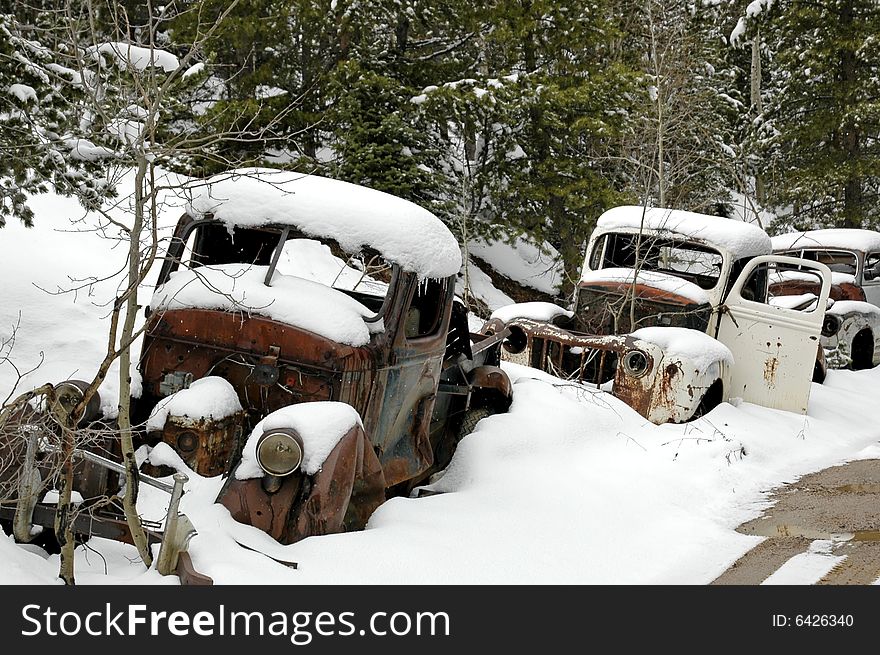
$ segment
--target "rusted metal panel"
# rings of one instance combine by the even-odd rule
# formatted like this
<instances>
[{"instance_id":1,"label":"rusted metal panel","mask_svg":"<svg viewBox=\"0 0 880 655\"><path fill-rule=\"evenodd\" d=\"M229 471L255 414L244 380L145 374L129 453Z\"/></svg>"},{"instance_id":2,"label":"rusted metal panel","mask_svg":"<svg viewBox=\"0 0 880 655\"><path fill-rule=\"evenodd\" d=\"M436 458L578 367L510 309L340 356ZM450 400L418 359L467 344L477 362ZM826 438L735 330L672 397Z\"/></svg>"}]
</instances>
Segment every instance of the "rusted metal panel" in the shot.
<instances>
[{"instance_id":1,"label":"rusted metal panel","mask_svg":"<svg viewBox=\"0 0 880 655\"><path fill-rule=\"evenodd\" d=\"M694 304L693 300L685 296L666 290L641 283L623 283L607 281L609 282L582 282L578 284L578 289L591 290L599 294L614 296L625 296L631 298L650 300L684 307L685 306Z\"/></svg>"},{"instance_id":2,"label":"rusted metal panel","mask_svg":"<svg viewBox=\"0 0 880 655\"><path fill-rule=\"evenodd\" d=\"M247 408L252 417L250 426L267 413L294 403L322 400L339 400L350 403L361 412L365 410L370 391L374 354L369 347L355 348L332 342L312 333L261 317L243 317L220 311L187 309L169 311L151 318L141 363L146 393L156 398L161 396L160 384L167 373L186 370L195 379L211 375L223 376L236 389L243 407ZM257 374L259 367L272 367L276 375Z\"/></svg>"},{"instance_id":3,"label":"rusted metal panel","mask_svg":"<svg viewBox=\"0 0 880 655\"><path fill-rule=\"evenodd\" d=\"M206 477L229 473L243 446L245 412L240 412L219 420L204 418L195 419L184 416L169 415L162 431L162 440L174 449L188 466L199 474Z\"/></svg>"},{"instance_id":4,"label":"rusted metal panel","mask_svg":"<svg viewBox=\"0 0 880 655\"><path fill-rule=\"evenodd\" d=\"M386 483L382 468L361 426L354 426L339 442L324 462L320 471L313 476L306 476L298 472L286 477L276 493L266 493L261 479L237 480L231 477L218 500L228 509L235 520L252 525L266 532L281 543L293 543L309 536L363 529L372 512L385 500Z\"/></svg>"},{"instance_id":5,"label":"rusted metal panel","mask_svg":"<svg viewBox=\"0 0 880 655\"><path fill-rule=\"evenodd\" d=\"M798 280L787 280L774 283L769 286L770 296L804 295L810 293L818 297L822 286L818 281ZM852 283L845 282L831 285L829 297L836 301L843 300L865 301L865 294L862 288Z\"/></svg>"},{"instance_id":6,"label":"rusted metal panel","mask_svg":"<svg viewBox=\"0 0 880 655\"><path fill-rule=\"evenodd\" d=\"M579 285L575 319L576 329L580 332L599 335L622 334L630 332L641 327L656 326L686 327L706 332L711 314L711 307L707 304L698 304L683 296L642 284L633 285L629 284L609 283L605 284L592 283Z\"/></svg>"},{"instance_id":7,"label":"rusted metal panel","mask_svg":"<svg viewBox=\"0 0 880 655\"><path fill-rule=\"evenodd\" d=\"M471 385L485 391L492 390L506 398L510 398L512 393L512 385L510 379L502 369L496 366L483 365L472 369L468 375L468 379Z\"/></svg>"}]
</instances>

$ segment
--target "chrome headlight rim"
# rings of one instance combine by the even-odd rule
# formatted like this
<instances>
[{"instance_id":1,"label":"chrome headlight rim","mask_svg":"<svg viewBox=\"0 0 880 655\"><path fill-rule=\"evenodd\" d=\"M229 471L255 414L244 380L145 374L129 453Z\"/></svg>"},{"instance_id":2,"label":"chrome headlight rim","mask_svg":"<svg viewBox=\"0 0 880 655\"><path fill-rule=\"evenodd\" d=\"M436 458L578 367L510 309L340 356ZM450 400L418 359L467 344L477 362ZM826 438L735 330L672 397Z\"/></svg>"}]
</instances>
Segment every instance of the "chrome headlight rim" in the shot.
<instances>
[{"instance_id":1,"label":"chrome headlight rim","mask_svg":"<svg viewBox=\"0 0 880 655\"><path fill-rule=\"evenodd\" d=\"M54 393L59 402L66 412L70 413L83 398L90 384L82 380L73 379L69 379L54 385ZM83 416L79 419L81 423L87 423L95 420L101 416L101 399L97 390L92 396L84 409Z\"/></svg>"},{"instance_id":2,"label":"chrome headlight rim","mask_svg":"<svg viewBox=\"0 0 880 655\"><path fill-rule=\"evenodd\" d=\"M257 442L255 451L257 463L266 475L276 477L287 477L299 470L304 458L304 444L302 438L295 430L288 428L265 430Z\"/></svg>"},{"instance_id":3,"label":"chrome headlight rim","mask_svg":"<svg viewBox=\"0 0 880 655\"><path fill-rule=\"evenodd\" d=\"M648 374L652 366L652 361L650 355L642 349L637 348L633 348L626 351L622 356L621 360L624 371L629 377L636 378L641 378Z\"/></svg>"}]
</instances>

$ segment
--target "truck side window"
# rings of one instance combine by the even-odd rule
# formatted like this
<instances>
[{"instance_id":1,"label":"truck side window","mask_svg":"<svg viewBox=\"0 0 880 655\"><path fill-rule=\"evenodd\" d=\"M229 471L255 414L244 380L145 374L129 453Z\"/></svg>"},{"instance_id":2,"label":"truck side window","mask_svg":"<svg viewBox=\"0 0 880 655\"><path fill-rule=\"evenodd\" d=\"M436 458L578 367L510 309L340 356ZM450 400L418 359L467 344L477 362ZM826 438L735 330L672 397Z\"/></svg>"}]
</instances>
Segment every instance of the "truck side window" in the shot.
<instances>
[{"instance_id":1,"label":"truck side window","mask_svg":"<svg viewBox=\"0 0 880 655\"><path fill-rule=\"evenodd\" d=\"M864 271L863 277L865 281L880 282L880 253L874 252L876 253L868 253L865 258Z\"/></svg>"},{"instance_id":2,"label":"truck side window","mask_svg":"<svg viewBox=\"0 0 880 655\"><path fill-rule=\"evenodd\" d=\"M767 303L767 298L768 264L761 264L751 274L746 282L743 286L740 292L740 296L744 299L756 302L763 303Z\"/></svg>"},{"instance_id":3,"label":"truck side window","mask_svg":"<svg viewBox=\"0 0 880 655\"><path fill-rule=\"evenodd\" d=\"M446 297L446 280L426 279L418 282L414 291L410 305L405 315L404 330L406 338L411 339L431 336L437 333L439 329Z\"/></svg>"},{"instance_id":4,"label":"truck side window","mask_svg":"<svg viewBox=\"0 0 880 655\"><path fill-rule=\"evenodd\" d=\"M761 302L789 309L794 309L805 312L814 312L817 308L817 300L821 293L823 285L822 275L816 270L808 267L776 262L768 262L761 265L755 272L762 271L765 280L765 284L769 284L769 297Z\"/></svg>"}]
</instances>

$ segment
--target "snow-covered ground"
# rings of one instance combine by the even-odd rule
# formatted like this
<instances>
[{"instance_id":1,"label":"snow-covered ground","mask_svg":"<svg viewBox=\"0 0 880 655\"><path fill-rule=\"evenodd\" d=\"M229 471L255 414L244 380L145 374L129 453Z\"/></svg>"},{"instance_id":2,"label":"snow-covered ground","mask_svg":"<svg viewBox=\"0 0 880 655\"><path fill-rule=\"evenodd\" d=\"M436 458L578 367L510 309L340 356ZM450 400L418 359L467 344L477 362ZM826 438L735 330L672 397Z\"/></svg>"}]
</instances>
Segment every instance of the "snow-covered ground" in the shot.
<instances>
[{"instance_id":1,"label":"snow-covered ground","mask_svg":"<svg viewBox=\"0 0 880 655\"><path fill-rule=\"evenodd\" d=\"M313 538L283 547L258 530L235 523L224 508L213 503L222 481L191 474L182 506L199 532L189 546L196 568L221 583L291 584L390 583L708 583L761 539L734 532L738 524L761 513L771 489L808 472L856 458L880 457L880 426L870 412L880 399L880 370L830 372L824 385L813 385L809 414L802 416L742 403L721 405L705 417L686 425L653 426L609 394L564 382L529 368L506 364L515 386L510 413L485 418L462 442L446 474L432 487L444 493L423 498L396 498L379 507L365 531ZM12 359L23 372L44 359L41 367L24 378L22 388L92 373L105 345L105 302L116 283L99 283L91 293L52 295L40 290L72 286L68 277L114 273L125 257L120 245L93 232L66 233L69 218L81 214L74 203L46 196L35 199L36 227L30 231L12 222L0 232L0 270L5 281L0 309L0 337L8 336L12 325L19 323ZM176 583L140 566L131 547L95 538L78 550L78 583ZM58 558L0 535L0 583L57 583ZM770 581L812 581L820 570L833 564L819 546ZM167 495L143 486L140 501L145 518L162 519ZM17 376L9 365L0 366L0 391L4 396ZM163 225L173 225L181 210L170 206L163 216ZM152 455L158 461L176 461L169 449L158 448ZM295 570L239 544L299 565ZM145 305L152 290L144 288Z\"/></svg>"}]
</instances>

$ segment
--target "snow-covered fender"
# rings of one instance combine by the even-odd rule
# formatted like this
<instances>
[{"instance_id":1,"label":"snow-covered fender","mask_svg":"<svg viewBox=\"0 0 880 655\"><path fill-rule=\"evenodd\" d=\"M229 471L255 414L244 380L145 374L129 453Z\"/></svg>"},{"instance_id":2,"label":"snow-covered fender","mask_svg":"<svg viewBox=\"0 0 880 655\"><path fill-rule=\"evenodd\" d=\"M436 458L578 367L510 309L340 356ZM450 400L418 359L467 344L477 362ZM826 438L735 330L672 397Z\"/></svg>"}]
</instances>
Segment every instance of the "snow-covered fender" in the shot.
<instances>
[{"instance_id":1,"label":"snow-covered fender","mask_svg":"<svg viewBox=\"0 0 880 655\"><path fill-rule=\"evenodd\" d=\"M217 499L237 521L257 527L282 543L289 544L311 536L363 529L372 513L385 499L385 480L381 464L359 420L352 422L317 466L308 464L309 449L316 445L308 430L295 421L267 423L271 417L286 412L288 417L299 408L311 409L318 405L342 405L342 403L317 402L290 406L274 412L258 425L248 440L242 459L227 479ZM256 468L254 454L260 439L274 434L297 436L306 457L296 470L284 475L274 475Z\"/></svg>"},{"instance_id":2,"label":"snow-covered fender","mask_svg":"<svg viewBox=\"0 0 880 655\"><path fill-rule=\"evenodd\" d=\"M726 381L733 359L728 349L721 343L698 330L676 327L652 327L638 330L631 335L634 339L632 346L622 354L615 374L613 393L654 424L671 422L678 423L688 421L725 399Z\"/></svg>"},{"instance_id":3,"label":"snow-covered fender","mask_svg":"<svg viewBox=\"0 0 880 655\"><path fill-rule=\"evenodd\" d=\"M823 323L820 341L825 353L826 360L830 368L852 368L859 369L870 368L880 363L880 308L868 302L847 300L841 300L833 303L828 309Z\"/></svg>"}]
</instances>

